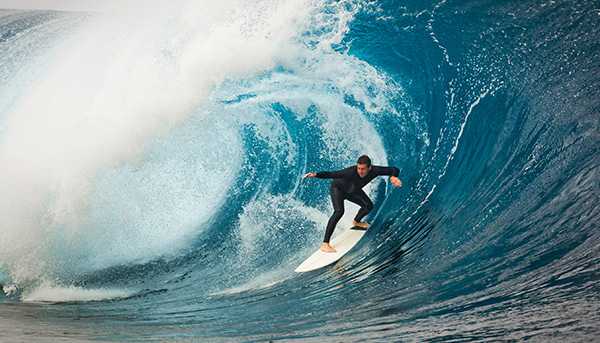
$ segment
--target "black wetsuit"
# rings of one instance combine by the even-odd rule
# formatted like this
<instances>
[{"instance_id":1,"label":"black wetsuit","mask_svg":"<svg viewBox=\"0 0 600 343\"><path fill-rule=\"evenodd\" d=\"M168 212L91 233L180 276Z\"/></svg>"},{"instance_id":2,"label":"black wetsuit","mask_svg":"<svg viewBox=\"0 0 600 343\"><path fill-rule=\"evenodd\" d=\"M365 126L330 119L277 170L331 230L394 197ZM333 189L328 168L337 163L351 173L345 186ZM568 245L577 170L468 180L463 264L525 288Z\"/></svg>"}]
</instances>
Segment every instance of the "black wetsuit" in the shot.
<instances>
[{"instance_id":1,"label":"black wetsuit","mask_svg":"<svg viewBox=\"0 0 600 343\"><path fill-rule=\"evenodd\" d=\"M315 177L324 179L327 178L335 179L331 182L330 189L330 193L334 211L328 222L323 242L328 243L338 222L344 213L344 198L359 205L361 207L354 219L358 222L371 211L373 207L373 203L362 189L363 187L376 177L382 175L399 176L399 169L396 167L388 167L372 165L370 170L364 178L360 177L357 172L357 166L355 165L337 171L329 172L325 171L317 172Z\"/></svg>"}]
</instances>

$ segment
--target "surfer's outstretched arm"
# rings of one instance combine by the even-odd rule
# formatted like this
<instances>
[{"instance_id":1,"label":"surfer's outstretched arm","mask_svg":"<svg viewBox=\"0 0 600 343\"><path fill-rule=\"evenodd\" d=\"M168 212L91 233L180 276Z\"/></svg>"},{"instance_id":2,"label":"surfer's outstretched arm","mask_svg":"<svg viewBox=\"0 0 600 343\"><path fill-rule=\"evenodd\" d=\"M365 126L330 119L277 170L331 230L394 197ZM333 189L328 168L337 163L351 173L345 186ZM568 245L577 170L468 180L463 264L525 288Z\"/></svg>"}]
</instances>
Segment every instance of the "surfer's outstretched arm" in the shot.
<instances>
[{"instance_id":1,"label":"surfer's outstretched arm","mask_svg":"<svg viewBox=\"0 0 600 343\"><path fill-rule=\"evenodd\" d=\"M399 175L399 168L392 166L393 167L377 166L373 165L373 168L377 176L378 175L386 175L398 177Z\"/></svg>"},{"instance_id":2,"label":"surfer's outstretched arm","mask_svg":"<svg viewBox=\"0 0 600 343\"><path fill-rule=\"evenodd\" d=\"M393 167L375 166L374 164L373 168L377 176L378 175L389 175L390 177L390 182L396 187L401 187L402 183L400 179L398 178L399 174L399 168L392 166Z\"/></svg>"},{"instance_id":3,"label":"surfer's outstretched arm","mask_svg":"<svg viewBox=\"0 0 600 343\"><path fill-rule=\"evenodd\" d=\"M350 177L352 175L353 169L355 167L348 167L343 169L335 171L322 171L314 173L308 173L303 177L313 177L325 179L342 178Z\"/></svg>"},{"instance_id":4,"label":"surfer's outstretched arm","mask_svg":"<svg viewBox=\"0 0 600 343\"><path fill-rule=\"evenodd\" d=\"M321 171L316 173L315 177L318 178L344 178L349 177L352 175L353 169L355 167L349 167L340 170L334 171Z\"/></svg>"}]
</instances>

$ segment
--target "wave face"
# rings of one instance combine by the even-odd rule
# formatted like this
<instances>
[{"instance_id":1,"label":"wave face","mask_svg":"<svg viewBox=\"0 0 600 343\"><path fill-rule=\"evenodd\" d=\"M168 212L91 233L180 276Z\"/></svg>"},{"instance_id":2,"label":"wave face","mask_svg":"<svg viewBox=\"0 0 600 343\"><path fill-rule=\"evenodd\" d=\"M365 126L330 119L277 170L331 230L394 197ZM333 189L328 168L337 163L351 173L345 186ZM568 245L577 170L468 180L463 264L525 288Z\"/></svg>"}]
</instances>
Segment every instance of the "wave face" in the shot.
<instances>
[{"instance_id":1,"label":"wave face","mask_svg":"<svg viewBox=\"0 0 600 343\"><path fill-rule=\"evenodd\" d=\"M1 336L13 339L174 340L198 337L214 341L294 339L360 341L484 340L495 339L587 340L599 334L600 308L599 182L600 46L599 10L595 2L444 2L276 1L223 1L212 5L182 2L141 7L133 5L102 13L0 11L0 279L7 293L0 296ZM376 203L365 238L337 264L311 273L296 274L292 270L320 245L331 209L327 180L299 179L307 171L342 169L365 152L376 164L399 166L404 186L396 190L380 177L364 188ZM346 201L346 213L334 235L348 227L357 207Z\"/></svg>"}]
</instances>

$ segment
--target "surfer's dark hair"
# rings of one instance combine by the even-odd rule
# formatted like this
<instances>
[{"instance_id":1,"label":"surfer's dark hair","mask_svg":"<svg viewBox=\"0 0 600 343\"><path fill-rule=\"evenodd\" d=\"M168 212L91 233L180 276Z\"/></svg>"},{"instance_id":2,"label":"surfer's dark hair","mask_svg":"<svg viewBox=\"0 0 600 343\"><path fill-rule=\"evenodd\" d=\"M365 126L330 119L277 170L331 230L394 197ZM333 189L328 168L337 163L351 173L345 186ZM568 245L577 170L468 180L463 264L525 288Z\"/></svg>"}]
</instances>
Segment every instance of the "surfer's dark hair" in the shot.
<instances>
[{"instance_id":1,"label":"surfer's dark hair","mask_svg":"<svg viewBox=\"0 0 600 343\"><path fill-rule=\"evenodd\" d=\"M362 155L358 158L357 163L358 164L366 164L369 168L371 165L371 159L366 155Z\"/></svg>"}]
</instances>

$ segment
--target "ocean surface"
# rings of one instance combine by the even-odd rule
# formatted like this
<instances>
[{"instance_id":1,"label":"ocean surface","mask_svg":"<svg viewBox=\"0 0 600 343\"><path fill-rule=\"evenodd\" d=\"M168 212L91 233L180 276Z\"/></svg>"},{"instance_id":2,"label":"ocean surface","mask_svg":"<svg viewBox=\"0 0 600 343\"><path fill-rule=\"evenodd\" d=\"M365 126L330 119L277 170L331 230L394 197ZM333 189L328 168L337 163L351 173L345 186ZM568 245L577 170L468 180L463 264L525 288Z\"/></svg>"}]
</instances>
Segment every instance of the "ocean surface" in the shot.
<instances>
[{"instance_id":1,"label":"ocean surface","mask_svg":"<svg viewBox=\"0 0 600 343\"><path fill-rule=\"evenodd\" d=\"M482 341L491 340L581 342L600 340L600 3L596 1L239 1L126 3L97 12L1 10L0 15L0 285L0 342L84 342L91 341L230 342L287 341L327 342ZM300 178L306 173L352 166L360 154L368 154L376 165L398 166L403 187L395 188L382 176L364 188L376 204L364 239L336 264L310 273L295 273L293 269L319 247L331 209L327 180ZM358 206L349 202L334 237L348 228Z\"/></svg>"}]
</instances>

